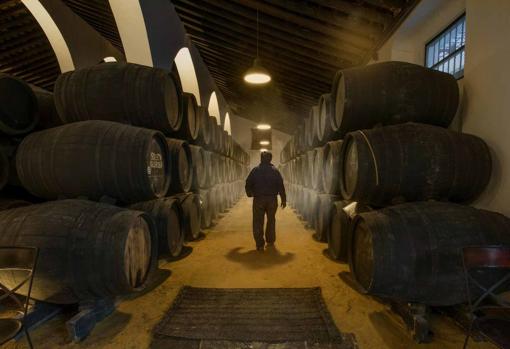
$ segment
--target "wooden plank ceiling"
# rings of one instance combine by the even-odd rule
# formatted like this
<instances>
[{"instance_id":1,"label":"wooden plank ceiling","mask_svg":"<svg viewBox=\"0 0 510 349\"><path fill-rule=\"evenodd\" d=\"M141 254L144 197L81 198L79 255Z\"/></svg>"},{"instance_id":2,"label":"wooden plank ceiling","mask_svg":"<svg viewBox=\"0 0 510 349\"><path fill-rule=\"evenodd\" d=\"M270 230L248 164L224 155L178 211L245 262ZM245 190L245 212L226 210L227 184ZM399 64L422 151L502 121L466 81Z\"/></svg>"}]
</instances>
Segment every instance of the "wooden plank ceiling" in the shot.
<instances>
[{"instance_id":1,"label":"wooden plank ceiling","mask_svg":"<svg viewBox=\"0 0 510 349\"><path fill-rule=\"evenodd\" d=\"M51 90L60 71L57 59L46 36L35 19L25 6L18 0L2 0L0 4L0 72L18 77L28 82L39 86Z\"/></svg>"},{"instance_id":2,"label":"wooden plank ceiling","mask_svg":"<svg viewBox=\"0 0 510 349\"><path fill-rule=\"evenodd\" d=\"M321 94L329 92L334 74L337 70L366 63L416 4L419 0L172 0L189 36L198 48L215 81L236 114L257 122L268 122L275 128L291 133L309 112L310 108L317 103ZM268 86L262 87L249 86L243 82L243 73L251 66L256 55L256 25L257 9L259 13L259 55L264 65L271 73L273 80Z\"/></svg>"},{"instance_id":3,"label":"wooden plank ceiling","mask_svg":"<svg viewBox=\"0 0 510 349\"><path fill-rule=\"evenodd\" d=\"M217 85L236 114L257 122L268 122L275 128L291 133L308 114L310 107L316 104L320 95L329 91L332 79L337 70L366 63L415 5L420 0L168 0L173 2L189 36L199 50ZM0 4L0 71L14 75L50 90L59 72L58 63L49 43L40 27L20 0L2 0ZM108 0L63 0L69 7L121 51L123 47ZM272 74L273 82L263 87L249 86L243 82L243 74L252 64L256 54L256 15L258 9L260 29L259 50L263 64Z\"/></svg>"}]
</instances>

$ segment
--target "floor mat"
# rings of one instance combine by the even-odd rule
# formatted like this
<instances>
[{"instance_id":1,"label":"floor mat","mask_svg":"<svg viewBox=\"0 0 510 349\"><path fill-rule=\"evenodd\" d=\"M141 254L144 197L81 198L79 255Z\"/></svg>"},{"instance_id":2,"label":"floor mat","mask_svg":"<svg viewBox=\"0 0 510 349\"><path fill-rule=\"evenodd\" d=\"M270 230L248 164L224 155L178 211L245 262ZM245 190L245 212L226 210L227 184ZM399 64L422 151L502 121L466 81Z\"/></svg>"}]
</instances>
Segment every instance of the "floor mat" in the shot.
<instances>
[{"instance_id":1,"label":"floor mat","mask_svg":"<svg viewBox=\"0 0 510 349\"><path fill-rule=\"evenodd\" d=\"M181 342L181 347L193 347L192 343L188 346L183 345L182 340L212 344L227 341L234 343L294 343L292 347L281 344L277 348L299 348L301 343L310 348L356 348L353 335L342 335L334 324L322 298L320 288L274 289L215 289L183 287L167 314L155 330L155 338L168 344L173 340ZM223 342L223 347L229 347ZM244 347L240 345L231 347Z\"/></svg>"}]
</instances>

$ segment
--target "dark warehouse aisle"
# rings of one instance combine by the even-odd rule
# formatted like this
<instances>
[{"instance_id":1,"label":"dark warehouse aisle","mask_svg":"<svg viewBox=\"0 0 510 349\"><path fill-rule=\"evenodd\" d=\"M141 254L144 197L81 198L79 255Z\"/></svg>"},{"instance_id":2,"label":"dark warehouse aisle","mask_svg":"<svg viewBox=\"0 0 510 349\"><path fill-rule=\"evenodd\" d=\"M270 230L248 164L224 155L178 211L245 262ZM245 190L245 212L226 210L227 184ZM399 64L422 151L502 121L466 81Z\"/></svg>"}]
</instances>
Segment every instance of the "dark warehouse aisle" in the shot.
<instances>
[{"instance_id":1,"label":"dark warehouse aisle","mask_svg":"<svg viewBox=\"0 0 510 349\"><path fill-rule=\"evenodd\" d=\"M170 276L154 290L136 298L119 302L117 310L98 325L84 342L77 344L68 341L63 318L56 318L32 333L34 344L38 348L150 348L153 328L161 319L182 286L187 285L198 287L221 288L276 288L321 287L324 298L338 328L344 333L354 333L360 348L368 349L392 348L461 348L464 336L451 320L439 317L433 318L434 342L430 344L415 344L394 315L388 315L387 307L370 298L356 293L339 278L338 273L348 271L348 266L330 261L321 253L326 245L315 242L312 238L312 231L306 229L292 209L279 210L277 214L277 248L273 251L255 252L251 232L251 200L243 199L223 216L213 228L205 231L206 236L203 241L190 243L194 253L179 261L173 262L160 261L160 269L172 272ZM472 343L469 348L493 348L489 343ZM25 340L7 345L9 349L25 347Z\"/></svg>"}]
</instances>

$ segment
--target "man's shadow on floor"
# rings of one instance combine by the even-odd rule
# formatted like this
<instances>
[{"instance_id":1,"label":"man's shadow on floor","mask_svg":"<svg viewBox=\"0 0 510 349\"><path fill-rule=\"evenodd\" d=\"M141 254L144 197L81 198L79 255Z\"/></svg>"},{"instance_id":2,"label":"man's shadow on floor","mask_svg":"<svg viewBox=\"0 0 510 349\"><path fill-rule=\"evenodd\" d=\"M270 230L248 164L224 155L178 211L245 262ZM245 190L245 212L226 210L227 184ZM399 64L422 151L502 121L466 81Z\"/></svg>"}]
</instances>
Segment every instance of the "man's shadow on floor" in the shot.
<instances>
[{"instance_id":1,"label":"man's shadow on floor","mask_svg":"<svg viewBox=\"0 0 510 349\"><path fill-rule=\"evenodd\" d=\"M237 247L230 250L226 257L227 259L244 265L251 269L260 269L269 268L276 265L280 265L288 263L295 257L294 253L286 252L288 253L281 253L276 246L266 248L264 251L251 250L246 252L240 252L244 247Z\"/></svg>"}]
</instances>

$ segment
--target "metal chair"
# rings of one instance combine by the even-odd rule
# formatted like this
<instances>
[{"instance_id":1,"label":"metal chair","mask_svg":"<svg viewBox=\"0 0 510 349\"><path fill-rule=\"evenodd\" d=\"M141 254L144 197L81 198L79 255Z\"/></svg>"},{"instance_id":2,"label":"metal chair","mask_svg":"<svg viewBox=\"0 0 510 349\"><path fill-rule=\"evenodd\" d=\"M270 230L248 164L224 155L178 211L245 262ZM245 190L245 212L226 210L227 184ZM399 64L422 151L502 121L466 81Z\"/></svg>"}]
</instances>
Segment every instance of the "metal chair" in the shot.
<instances>
[{"instance_id":1,"label":"metal chair","mask_svg":"<svg viewBox=\"0 0 510 349\"><path fill-rule=\"evenodd\" d=\"M7 308L12 307L21 317L4 318L0 319L0 346L12 339L23 329L30 348L34 348L25 323L25 319L27 314L32 287L38 256L38 249L33 247L24 247L0 246L0 272L4 273L5 277L10 279L9 282L10 288L0 282L0 303L6 304L10 299L10 304ZM25 298L15 293L21 291L24 286L28 287Z\"/></svg>"},{"instance_id":2,"label":"metal chair","mask_svg":"<svg viewBox=\"0 0 510 349\"><path fill-rule=\"evenodd\" d=\"M507 321L509 320L487 315L487 312L493 310L510 310L510 303L497 294L501 287L510 281L510 246L474 246L463 248L462 252L463 260L463 266L465 278L465 285L471 319L471 323L467 334L465 340L463 349L467 348L468 342L472 334L474 328L480 321L492 318ZM503 275L497 282L487 285L488 281L482 281L484 272L495 272L499 269ZM473 299L472 290L483 293L477 299ZM481 312L486 314L477 317L476 315Z\"/></svg>"}]
</instances>

